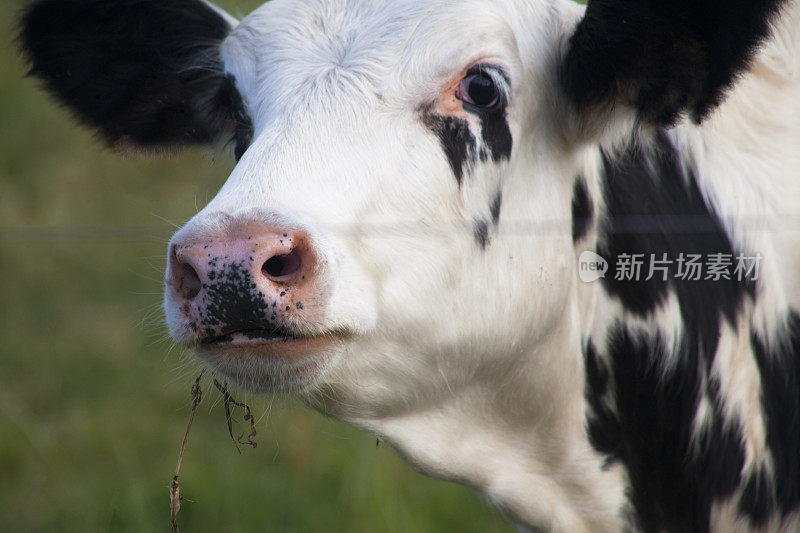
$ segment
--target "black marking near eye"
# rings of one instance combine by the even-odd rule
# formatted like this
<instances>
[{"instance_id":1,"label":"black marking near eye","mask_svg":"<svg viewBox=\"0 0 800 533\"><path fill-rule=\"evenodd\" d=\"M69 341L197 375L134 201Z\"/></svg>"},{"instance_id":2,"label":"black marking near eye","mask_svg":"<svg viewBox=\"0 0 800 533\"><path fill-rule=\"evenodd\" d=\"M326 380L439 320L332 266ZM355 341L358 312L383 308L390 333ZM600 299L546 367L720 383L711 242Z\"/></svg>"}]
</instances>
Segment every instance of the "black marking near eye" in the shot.
<instances>
[{"instance_id":1,"label":"black marking near eye","mask_svg":"<svg viewBox=\"0 0 800 533\"><path fill-rule=\"evenodd\" d=\"M481 249L485 250L487 246L489 238L489 225L487 221L482 219L479 219L474 221L473 233L476 240Z\"/></svg>"},{"instance_id":2,"label":"black marking near eye","mask_svg":"<svg viewBox=\"0 0 800 533\"><path fill-rule=\"evenodd\" d=\"M572 233L573 241L576 242L586 236L591 225L593 214L593 205L586 186L585 179L580 175L575 182L572 203Z\"/></svg>"},{"instance_id":3,"label":"black marking near eye","mask_svg":"<svg viewBox=\"0 0 800 533\"><path fill-rule=\"evenodd\" d=\"M509 159L512 151L513 140L507 120L504 114L494 113L480 113L481 129L481 134L484 143L489 149L492 159L496 162Z\"/></svg>"},{"instance_id":4,"label":"black marking near eye","mask_svg":"<svg viewBox=\"0 0 800 533\"><path fill-rule=\"evenodd\" d=\"M470 129L467 120L427 113L423 115L423 120L426 126L437 135L448 159L459 186L463 180L465 166L470 162L474 162L476 150L476 140Z\"/></svg>"}]
</instances>

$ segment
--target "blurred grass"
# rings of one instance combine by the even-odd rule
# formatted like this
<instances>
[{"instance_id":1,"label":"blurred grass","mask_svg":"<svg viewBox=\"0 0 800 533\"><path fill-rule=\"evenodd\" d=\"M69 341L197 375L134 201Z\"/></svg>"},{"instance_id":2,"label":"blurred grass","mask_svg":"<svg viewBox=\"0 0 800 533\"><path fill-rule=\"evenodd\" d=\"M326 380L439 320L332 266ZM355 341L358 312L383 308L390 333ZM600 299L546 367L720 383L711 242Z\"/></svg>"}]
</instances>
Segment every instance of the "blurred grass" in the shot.
<instances>
[{"instance_id":1,"label":"blurred grass","mask_svg":"<svg viewBox=\"0 0 800 533\"><path fill-rule=\"evenodd\" d=\"M0 52L0 337L0 511L2 531L164 531L168 529L168 486L190 406L189 388L198 369L189 356L172 350L161 325L160 294L166 241L173 229L167 219L182 223L214 195L233 165L229 154L219 155L216 162L198 151L188 151L171 160L123 159L104 149L38 90L36 81L23 78L24 68L11 41L21 0L5 0L0 7L3 40ZM352 531L356 532L513 531L511 526L469 489L420 477L368 435L326 419L285 398L247 398L259 420L259 449L237 454L227 435L218 397L206 383L205 396L192 432L181 478L185 501L179 518L184 531ZM241 15L258 3L230 1L221 3Z\"/></svg>"}]
</instances>

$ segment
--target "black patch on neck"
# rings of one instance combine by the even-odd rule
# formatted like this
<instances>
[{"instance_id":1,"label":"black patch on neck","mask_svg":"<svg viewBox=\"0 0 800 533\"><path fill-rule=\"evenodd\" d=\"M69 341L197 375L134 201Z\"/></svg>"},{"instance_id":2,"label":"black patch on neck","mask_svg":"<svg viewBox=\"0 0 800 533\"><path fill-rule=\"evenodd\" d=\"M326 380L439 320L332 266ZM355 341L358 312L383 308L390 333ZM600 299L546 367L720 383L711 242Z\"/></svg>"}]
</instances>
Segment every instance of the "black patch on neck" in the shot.
<instances>
[{"instance_id":1,"label":"black patch on neck","mask_svg":"<svg viewBox=\"0 0 800 533\"><path fill-rule=\"evenodd\" d=\"M684 169L678 154L665 132L659 129L650 149L630 148L614 159L603 153L605 174L603 184L606 212L600 225L603 236L598 252L614 268L621 254L642 254L648 261L652 254L659 259L665 254L673 262L669 267L668 282L658 275L647 281L647 272L643 272L640 281L616 280L612 274L605 277L603 283L609 293L619 298L627 310L645 317L655 310L665 299L669 290L674 290L679 301L682 317L694 336L710 340L718 335L719 318L723 316L732 323L745 295L754 293L754 286L736 279L715 281L707 280L690 281L677 279L679 254L702 254L704 262L708 255L720 253L735 257L735 251L719 217L705 202L692 169ZM709 345L704 352L714 354Z\"/></svg>"},{"instance_id":2,"label":"black patch on neck","mask_svg":"<svg viewBox=\"0 0 800 533\"><path fill-rule=\"evenodd\" d=\"M595 346L590 341L585 351L586 369L586 394L591 408L588 418L589 440L597 450L607 455L609 463L620 461L626 466L631 485L629 496L636 512L637 527L646 532L709 532L713 500L731 496L739 486L741 469L744 463L743 437L734 418L729 424L723 412L718 383L707 375L703 361L707 357L689 335L680 341L678 366L670 372L663 372L663 360L670 356L666 341L661 337L633 333L619 324L609 332L607 360L597 355ZM698 405L698 393L703 390L711 406L707 425L697 436L692 433ZM608 394L617 407L612 410L604 400Z\"/></svg>"},{"instance_id":3,"label":"black patch on neck","mask_svg":"<svg viewBox=\"0 0 800 533\"><path fill-rule=\"evenodd\" d=\"M752 525L756 527L764 526L769 518L775 507L774 497L776 493L771 475L767 473L762 466L749 476L744 486L739 503L739 511L749 517Z\"/></svg>"},{"instance_id":4,"label":"black patch on neck","mask_svg":"<svg viewBox=\"0 0 800 533\"><path fill-rule=\"evenodd\" d=\"M465 167L474 164L476 156L476 140L470 129L466 120L429 113L423 113L423 122L439 139L457 182L461 185L464 175Z\"/></svg>"},{"instance_id":5,"label":"black patch on neck","mask_svg":"<svg viewBox=\"0 0 800 533\"><path fill-rule=\"evenodd\" d=\"M655 124L670 125L677 121L681 113L689 112L698 123L723 100L725 92L748 66L758 46L769 34L769 23L775 12L787 4L786 0L694 0L678 2L664 2L636 0L590 0L585 14L570 41L568 52L561 67L561 78L566 94L579 109L591 113L590 105L633 102L641 119Z\"/></svg>"},{"instance_id":6,"label":"black patch on neck","mask_svg":"<svg viewBox=\"0 0 800 533\"><path fill-rule=\"evenodd\" d=\"M731 280L685 280L677 278L676 258L682 254L721 254L737 255L719 217L705 202L692 169L685 169L665 132L659 130L650 149L630 148L616 159L605 153L603 191L606 210L598 221L601 236L598 253L609 262L609 273L603 281L604 290L619 300L626 310L648 320L671 293L676 296L684 328L674 353L660 335L644 335L617 324L604 339L591 339L586 349L586 394L590 409L588 418L591 443L612 461L622 461L631 479L631 498L641 530L647 531L709 531L712 501L731 496L739 486L744 454L738 423L723 414L719 385L710 372L719 342L720 326L724 319L733 325L747 298L755 298L754 286L731 275ZM645 266L639 280L615 280L614 270L621 254L642 254L646 265L651 255L671 258L666 282L659 273L648 281ZM711 406L705 430L693 435L693 426L699 404L698 395L704 395ZM663 360L670 357L672 369L665 373ZM616 408L610 409L604 399L609 394ZM598 356L598 347L607 353ZM760 493L760 488L751 488L751 492Z\"/></svg>"},{"instance_id":7,"label":"black patch on neck","mask_svg":"<svg viewBox=\"0 0 800 533\"><path fill-rule=\"evenodd\" d=\"M574 186L572 204L572 232L573 242L576 242L587 235L591 225L594 211L592 202L587 189L585 179L580 175L576 181Z\"/></svg>"},{"instance_id":8,"label":"black patch on neck","mask_svg":"<svg viewBox=\"0 0 800 533\"><path fill-rule=\"evenodd\" d=\"M800 505L800 315L794 312L788 316L785 333L772 346L754 335L751 340L761 378L762 406L766 418L767 444L772 454L774 466L774 487L770 484L767 475L750 477L745 495L740 503L740 509L750 515L756 525L763 525L773 507L771 499L774 493L774 506L784 515L798 509Z\"/></svg>"},{"instance_id":9,"label":"black patch on neck","mask_svg":"<svg viewBox=\"0 0 800 533\"><path fill-rule=\"evenodd\" d=\"M30 73L42 79L49 90L82 121L98 131L102 138L111 144L121 140L143 148L177 147L187 144L208 144L233 133L240 152L247 136L249 120L233 83L224 75L218 47L231 31L228 22L201 0L121 0L109 1L87 0L40 0L27 8L21 21L20 44L31 64Z\"/></svg>"}]
</instances>

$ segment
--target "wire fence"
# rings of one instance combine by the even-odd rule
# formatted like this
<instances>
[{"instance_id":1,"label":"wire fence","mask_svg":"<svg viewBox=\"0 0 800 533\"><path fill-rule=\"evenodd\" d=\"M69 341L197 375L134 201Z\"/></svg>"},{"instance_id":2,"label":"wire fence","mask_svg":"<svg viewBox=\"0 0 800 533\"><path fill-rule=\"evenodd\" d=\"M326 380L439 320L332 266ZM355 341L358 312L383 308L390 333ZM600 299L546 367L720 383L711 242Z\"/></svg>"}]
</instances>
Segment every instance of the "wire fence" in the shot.
<instances>
[{"instance_id":1,"label":"wire fence","mask_svg":"<svg viewBox=\"0 0 800 533\"><path fill-rule=\"evenodd\" d=\"M158 243L166 244L175 228L154 226L132 227L102 227L80 226L62 226L60 227L8 227L0 228L0 242L9 243L35 242L48 243L104 243L127 242Z\"/></svg>"},{"instance_id":2,"label":"wire fence","mask_svg":"<svg viewBox=\"0 0 800 533\"><path fill-rule=\"evenodd\" d=\"M751 232L775 234L800 232L800 217L793 215L779 217L739 216L718 221L707 217L690 214L676 215L655 215L615 217L612 225L606 218L597 220L603 233L682 235L714 233L721 231L720 224L725 228L733 227L746 228ZM0 242L9 243L27 242L60 243L111 243L118 242L167 243L178 227L170 225L151 226L36 226L0 227ZM475 221L456 220L452 221L395 220L375 223L365 222L338 225L321 222L316 229L325 233L342 236L357 236L369 238L390 238L394 236L425 235L437 238L450 238L460 232L473 229ZM519 237L534 236L540 237L564 235L572 223L571 218L555 219L529 219L508 217L493 229L494 233Z\"/></svg>"}]
</instances>

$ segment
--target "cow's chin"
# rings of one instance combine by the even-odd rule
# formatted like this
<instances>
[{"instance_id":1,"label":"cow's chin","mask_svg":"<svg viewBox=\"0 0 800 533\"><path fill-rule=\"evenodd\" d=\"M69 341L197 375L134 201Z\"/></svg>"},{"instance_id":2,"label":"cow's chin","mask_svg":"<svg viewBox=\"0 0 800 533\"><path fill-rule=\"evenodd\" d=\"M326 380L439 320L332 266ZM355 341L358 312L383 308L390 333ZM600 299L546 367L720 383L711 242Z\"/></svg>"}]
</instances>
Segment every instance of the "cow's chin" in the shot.
<instances>
[{"instance_id":1,"label":"cow's chin","mask_svg":"<svg viewBox=\"0 0 800 533\"><path fill-rule=\"evenodd\" d=\"M324 376L335 361L337 354L343 351L348 341L348 336L340 333L329 333L308 337L260 339L238 334L225 343L202 344L195 346L196 353L206 367L238 387L253 392L290 391L299 392L312 388L323 380Z\"/></svg>"}]
</instances>

